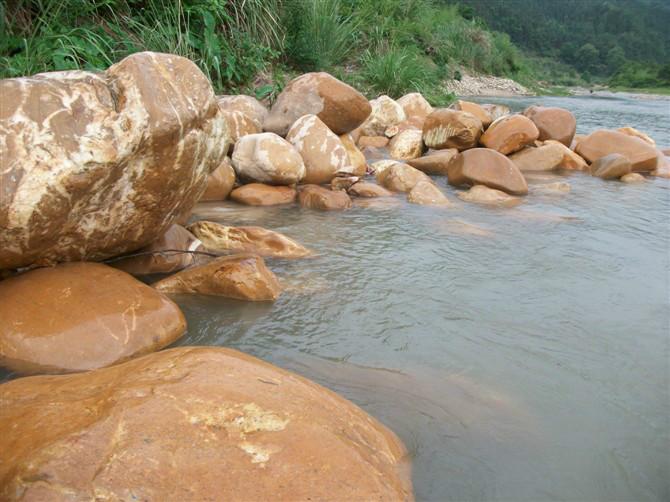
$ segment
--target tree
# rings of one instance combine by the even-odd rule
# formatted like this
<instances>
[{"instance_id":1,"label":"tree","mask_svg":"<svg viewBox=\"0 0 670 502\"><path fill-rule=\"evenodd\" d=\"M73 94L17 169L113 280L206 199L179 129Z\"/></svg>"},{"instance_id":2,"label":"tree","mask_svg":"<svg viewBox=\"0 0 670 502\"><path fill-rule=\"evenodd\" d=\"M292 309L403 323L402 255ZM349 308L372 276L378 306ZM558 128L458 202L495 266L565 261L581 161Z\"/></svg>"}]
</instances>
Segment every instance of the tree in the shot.
<instances>
[{"instance_id":1,"label":"tree","mask_svg":"<svg viewBox=\"0 0 670 502\"><path fill-rule=\"evenodd\" d=\"M576 67L582 71L587 71L593 73L597 68L600 55L596 47L590 43L586 43L579 48L575 54L576 60L574 63Z\"/></svg>"}]
</instances>

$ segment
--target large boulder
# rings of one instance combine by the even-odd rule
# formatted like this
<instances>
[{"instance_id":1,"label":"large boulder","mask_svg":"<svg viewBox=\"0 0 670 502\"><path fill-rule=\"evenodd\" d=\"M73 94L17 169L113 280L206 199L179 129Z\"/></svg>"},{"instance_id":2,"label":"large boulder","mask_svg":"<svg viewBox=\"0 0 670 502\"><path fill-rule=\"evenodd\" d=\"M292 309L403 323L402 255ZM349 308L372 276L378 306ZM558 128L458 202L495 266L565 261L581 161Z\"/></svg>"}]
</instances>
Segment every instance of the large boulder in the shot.
<instances>
[{"instance_id":1,"label":"large boulder","mask_svg":"<svg viewBox=\"0 0 670 502\"><path fill-rule=\"evenodd\" d=\"M563 148L567 148L560 144L547 143L537 147L527 147L509 156L516 166L523 172L552 171L561 168L565 155Z\"/></svg>"},{"instance_id":2,"label":"large boulder","mask_svg":"<svg viewBox=\"0 0 670 502\"><path fill-rule=\"evenodd\" d=\"M260 301L272 301L278 298L282 289L276 277L266 266L262 258L256 255L246 254L238 254L217 258L205 264L189 268L152 284L154 288L162 293L197 294L219 296L241 300Z\"/></svg>"},{"instance_id":3,"label":"large boulder","mask_svg":"<svg viewBox=\"0 0 670 502\"><path fill-rule=\"evenodd\" d=\"M392 161L393 162L383 169L377 169L375 175L378 183L390 190L396 192L408 192L412 190L416 184L422 181L432 182L430 178L422 172L404 163Z\"/></svg>"},{"instance_id":4,"label":"large boulder","mask_svg":"<svg viewBox=\"0 0 670 502\"><path fill-rule=\"evenodd\" d=\"M450 206L451 204L444 193L431 181L425 180L419 182L408 192L407 201L414 204L434 206L441 207Z\"/></svg>"},{"instance_id":5,"label":"large boulder","mask_svg":"<svg viewBox=\"0 0 670 502\"><path fill-rule=\"evenodd\" d=\"M501 117L493 122L481 137L480 143L490 149L495 150L504 155L513 153L533 143L539 136L539 131L533 122L525 116L516 114Z\"/></svg>"},{"instance_id":6,"label":"large boulder","mask_svg":"<svg viewBox=\"0 0 670 502\"><path fill-rule=\"evenodd\" d=\"M488 127L492 123L493 119L490 114L488 110L481 105L476 103L462 100L458 100L453 106L454 109L462 111L467 112L477 117L482 123L484 129Z\"/></svg>"},{"instance_id":7,"label":"large boulder","mask_svg":"<svg viewBox=\"0 0 670 502\"><path fill-rule=\"evenodd\" d=\"M447 175L447 167L451 160L459 153L457 149L451 149L437 150L419 158L407 160L407 164L429 175Z\"/></svg>"},{"instance_id":8,"label":"large boulder","mask_svg":"<svg viewBox=\"0 0 670 502\"><path fill-rule=\"evenodd\" d=\"M391 139L388 146L389 148L389 153L391 158L405 161L421 157L424 150L422 135L422 131L420 129L412 128L407 128L400 132Z\"/></svg>"},{"instance_id":9,"label":"large boulder","mask_svg":"<svg viewBox=\"0 0 670 502\"><path fill-rule=\"evenodd\" d=\"M407 118L412 118L414 117L422 121L434 110L430 103L425 99L421 93L415 92L404 95L396 101L403 109Z\"/></svg>"},{"instance_id":10,"label":"large boulder","mask_svg":"<svg viewBox=\"0 0 670 502\"><path fill-rule=\"evenodd\" d=\"M370 101L371 112L365 121L361 126L360 130L361 136L384 136L386 129L391 126L398 124L406 120L406 115L402 106L388 96L384 95Z\"/></svg>"},{"instance_id":11,"label":"large boulder","mask_svg":"<svg viewBox=\"0 0 670 502\"><path fill-rule=\"evenodd\" d=\"M54 373L84 371L111 365L167 346L184 333L186 324L182 313L172 301L124 272L99 263L77 262L60 264L54 267L32 270L0 282L0 365L20 373ZM0 464L0 471L9 451L1 447L3 460ZM5 404L0 400L1 416L6 410Z\"/></svg>"},{"instance_id":12,"label":"large boulder","mask_svg":"<svg viewBox=\"0 0 670 502\"><path fill-rule=\"evenodd\" d=\"M426 118L423 128L423 139L427 147L437 149L455 148L460 151L475 147L476 146L482 132L482 122L475 116L467 112L448 109L437 109Z\"/></svg>"},{"instance_id":13,"label":"large boulder","mask_svg":"<svg viewBox=\"0 0 670 502\"><path fill-rule=\"evenodd\" d=\"M633 172L650 172L657 168L657 152L655 148L640 138L617 131L605 130L599 130L590 134L578 143L575 150L578 154L591 163L604 156L616 153L625 156L631 163Z\"/></svg>"},{"instance_id":14,"label":"large boulder","mask_svg":"<svg viewBox=\"0 0 670 502\"><path fill-rule=\"evenodd\" d=\"M2 108L0 118L0 270L65 261L99 260L138 249L149 244L165 232L179 215L190 210L204 192L207 175L220 165L228 146L225 122L208 79L192 62L179 56L144 52L131 55L102 73L80 71L58 72L0 81Z\"/></svg>"},{"instance_id":15,"label":"large boulder","mask_svg":"<svg viewBox=\"0 0 670 502\"><path fill-rule=\"evenodd\" d=\"M364 96L353 88L325 72L305 74L291 81L278 97L263 125L264 130L285 136L290 128L297 119L308 114L317 115L331 131L338 135L347 133L355 129L363 123L372 111L370 105Z\"/></svg>"},{"instance_id":16,"label":"large boulder","mask_svg":"<svg viewBox=\"0 0 670 502\"><path fill-rule=\"evenodd\" d=\"M199 201L221 201L227 198L234 186L236 178L234 170L228 157L225 157L221 164L212 172L208 175L207 180L206 189Z\"/></svg>"},{"instance_id":17,"label":"large boulder","mask_svg":"<svg viewBox=\"0 0 670 502\"><path fill-rule=\"evenodd\" d=\"M529 118L536 126L539 132L538 139L542 141L549 140L556 140L568 147L570 147L576 131L576 120L573 114L569 110L561 108L555 107L529 106L522 114Z\"/></svg>"},{"instance_id":18,"label":"large boulder","mask_svg":"<svg viewBox=\"0 0 670 502\"><path fill-rule=\"evenodd\" d=\"M351 198L345 191L339 190L334 191L317 185L309 184L301 187L298 196L298 203L304 208L328 211L333 210L341 210L350 208L352 204Z\"/></svg>"},{"instance_id":19,"label":"large boulder","mask_svg":"<svg viewBox=\"0 0 670 502\"><path fill-rule=\"evenodd\" d=\"M234 148L232 159L232 163L238 176L243 179L274 185L288 185L295 184L304 178L306 172L304 163L300 154L291 143L273 133L259 133L245 136L239 139Z\"/></svg>"},{"instance_id":20,"label":"large boulder","mask_svg":"<svg viewBox=\"0 0 670 502\"><path fill-rule=\"evenodd\" d=\"M203 501L230 498L247 501L280 500L388 500L409 501L413 500L407 452L398 438L389 429L344 398L302 377L235 350L217 347L176 347L119 365L80 375L40 376L18 379L0 386L0 452L0 500Z\"/></svg>"},{"instance_id":21,"label":"large boulder","mask_svg":"<svg viewBox=\"0 0 670 502\"><path fill-rule=\"evenodd\" d=\"M256 254L264 257L285 258L300 258L310 255L310 251L294 240L278 232L255 226L231 227L214 222L201 220L192 224L188 228L202 243L204 247L211 251L229 253L237 253L244 252Z\"/></svg>"},{"instance_id":22,"label":"large boulder","mask_svg":"<svg viewBox=\"0 0 670 502\"><path fill-rule=\"evenodd\" d=\"M350 134L344 134L339 137L349 156L349 160L352 167L352 172L350 173L354 176L363 176L366 174L367 164L366 158L356 145L355 142Z\"/></svg>"},{"instance_id":23,"label":"large boulder","mask_svg":"<svg viewBox=\"0 0 670 502\"><path fill-rule=\"evenodd\" d=\"M288 204L295 202L297 191L294 187L278 186L273 186L260 183L251 183L239 187L233 190L230 195L230 199L236 202L247 205L256 206L268 206Z\"/></svg>"},{"instance_id":24,"label":"large boulder","mask_svg":"<svg viewBox=\"0 0 670 502\"><path fill-rule=\"evenodd\" d=\"M198 263L200 255L196 253L203 251L202 244L193 234L180 225L174 224L162 237L148 246L137 251L136 255L109 262L112 266L134 275L144 275L175 272Z\"/></svg>"},{"instance_id":25,"label":"large boulder","mask_svg":"<svg viewBox=\"0 0 670 502\"><path fill-rule=\"evenodd\" d=\"M528 185L520 170L510 159L494 150L483 148L476 148L459 153L450 163L448 167L448 182L453 186L468 185L482 185L504 191L514 195L524 195L528 193Z\"/></svg>"},{"instance_id":26,"label":"large boulder","mask_svg":"<svg viewBox=\"0 0 670 502\"><path fill-rule=\"evenodd\" d=\"M626 156L617 153L613 153L602 157L593 162L590 167L592 175L604 179L617 179L632 172L632 164Z\"/></svg>"},{"instance_id":27,"label":"large boulder","mask_svg":"<svg viewBox=\"0 0 670 502\"><path fill-rule=\"evenodd\" d=\"M258 100L254 97L245 95L225 95L223 96L218 96L217 99L218 104L221 109L227 111L235 111L240 112L259 123L262 126L268 114L267 108Z\"/></svg>"},{"instance_id":28,"label":"large boulder","mask_svg":"<svg viewBox=\"0 0 670 502\"><path fill-rule=\"evenodd\" d=\"M328 183L339 173L352 173L353 169L348 152L339 137L332 132L316 115L305 115L294 122L285 138L293 145L303 158L305 169L305 175L301 182L308 184L321 184Z\"/></svg>"}]
</instances>

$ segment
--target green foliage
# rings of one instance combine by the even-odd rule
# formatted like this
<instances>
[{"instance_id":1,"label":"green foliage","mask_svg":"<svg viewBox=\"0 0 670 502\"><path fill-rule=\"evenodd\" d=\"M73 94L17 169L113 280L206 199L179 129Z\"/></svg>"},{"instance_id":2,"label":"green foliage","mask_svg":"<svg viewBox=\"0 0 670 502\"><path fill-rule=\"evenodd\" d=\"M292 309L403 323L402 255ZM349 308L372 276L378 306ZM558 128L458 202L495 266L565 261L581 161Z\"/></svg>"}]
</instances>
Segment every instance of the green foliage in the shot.
<instances>
[{"instance_id":1,"label":"green foliage","mask_svg":"<svg viewBox=\"0 0 670 502\"><path fill-rule=\"evenodd\" d=\"M670 64L660 65L654 65L632 62L628 62L622 65L616 73L609 79L608 84L613 87L630 88L649 88L670 87Z\"/></svg>"}]
</instances>

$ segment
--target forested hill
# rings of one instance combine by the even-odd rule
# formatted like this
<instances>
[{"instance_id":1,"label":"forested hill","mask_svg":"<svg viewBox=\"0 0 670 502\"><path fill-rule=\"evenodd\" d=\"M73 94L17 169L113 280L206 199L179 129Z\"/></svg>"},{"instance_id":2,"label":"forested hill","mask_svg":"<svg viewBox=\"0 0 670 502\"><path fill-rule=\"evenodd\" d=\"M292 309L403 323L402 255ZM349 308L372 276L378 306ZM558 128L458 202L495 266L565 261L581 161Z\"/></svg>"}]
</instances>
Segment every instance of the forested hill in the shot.
<instances>
[{"instance_id":1,"label":"forested hill","mask_svg":"<svg viewBox=\"0 0 670 502\"><path fill-rule=\"evenodd\" d=\"M468 17L478 17L484 20L490 28L509 34L513 42L530 53L555 59L572 66L582 73L588 80L589 76L612 78L614 84L637 86L654 85L670 85L670 2L663 0L459 0L461 13Z\"/></svg>"}]
</instances>

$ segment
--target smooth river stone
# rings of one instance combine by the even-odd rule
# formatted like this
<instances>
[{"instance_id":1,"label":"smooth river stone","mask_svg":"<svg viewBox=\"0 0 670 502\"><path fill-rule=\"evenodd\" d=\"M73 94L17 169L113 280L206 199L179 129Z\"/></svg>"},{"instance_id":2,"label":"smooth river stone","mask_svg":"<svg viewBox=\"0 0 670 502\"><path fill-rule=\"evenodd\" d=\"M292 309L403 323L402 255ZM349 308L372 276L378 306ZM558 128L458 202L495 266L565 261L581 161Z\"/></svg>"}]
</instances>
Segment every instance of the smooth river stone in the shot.
<instances>
[{"instance_id":1,"label":"smooth river stone","mask_svg":"<svg viewBox=\"0 0 670 502\"><path fill-rule=\"evenodd\" d=\"M656 169L658 161L658 155L656 150L653 146L641 139L618 131L604 130L598 130L583 138L576 146L576 152L589 162L593 163L602 157L612 154L619 154L624 156L630 161L633 172L649 172Z\"/></svg>"},{"instance_id":2,"label":"smooth river stone","mask_svg":"<svg viewBox=\"0 0 670 502\"><path fill-rule=\"evenodd\" d=\"M414 204L441 207L451 206L451 204L444 193L431 181L424 180L419 182L408 192L407 201Z\"/></svg>"},{"instance_id":3,"label":"smooth river stone","mask_svg":"<svg viewBox=\"0 0 670 502\"><path fill-rule=\"evenodd\" d=\"M529 106L522 114L529 118L535 125L539 132L539 141L554 140L559 142L567 147L571 145L573 139L576 131L576 120L573 114L569 110L561 108L555 107Z\"/></svg>"},{"instance_id":4,"label":"smooth river stone","mask_svg":"<svg viewBox=\"0 0 670 502\"><path fill-rule=\"evenodd\" d=\"M480 143L487 148L495 150L504 155L513 153L531 144L538 139L540 133L535 124L528 118L522 115L515 114L501 117L493 122L481 137Z\"/></svg>"},{"instance_id":5,"label":"smooth river stone","mask_svg":"<svg viewBox=\"0 0 670 502\"><path fill-rule=\"evenodd\" d=\"M233 190L230 195L230 199L241 204L256 206L268 206L290 204L295 201L297 194L296 189L292 187L280 186L273 186L260 183L251 183L239 187Z\"/></svg>"},{"instance_id":6,"label":"smooth river stone","mask_svg":"<svg viewBox=\"0 0 670 502\"><path fill-rule=\"evenodd\" d=\"M481 120L469 112L447 109L437 109L426 118L423 127L423 140L427 147L434 149L440 149L455 148L460 151L475 147L482 133L483 127Z\"/></svg>"},{"instance_id":7,"label":"smooth river stone","mask_svg":"<svg viewBox=\"0 0 670 502\"><path fill-rule=\"evenodd\" d=\"M298 195L299 203L303 208L321 210L341 210L350 208L352 204L351 198L345 191L339 190L335 191L316 185L305 185L300 188Z\"/></svg>"},{"instance_id":8,"label":"smooth river stone","mask_svg":"<svg viewBox=\"0 0 670 502\"><path fill-rule=\"evenodd\" d=\"M528 193L528 185L523 175L516 165L507 157L494 150L485 148L475 148L460 153L448 164L448 182L453 186L468 185L483 185L515 195L524 195Z\"/></svg>"},{"instance_id":9,"label":"smooth river stone","mask_svg":"<svg viewBox=\"0 0 670 502\"><path fill-rule=\"evenodd\" d=\"M250 226L232 227L213 222L201 220L192 224L188 228L203 244L209 250L219 252L247 252L266 257L283 258L300 258L310 255L310 251L297 242L280 233L257 226Z\"/></svg>"},{"instance_id":10,"label":"smooth river stone","mask_svg":"<svg viewBox=\"0 0 670 502\"><path fill-rule=\"evenodd\" d=\"M408 454L396 435L355 405L332 392L304 378L237 351L218 347L180 347L159 352L116 366L79 375L39 376L19 379L0 385L0 499L7 501L84 500L137 501L199 501L231 498L244 501L351 500L413 500Z\"/></svg>"},{"instance_id":11,"label":"smooth river stone","mask_svg":"<svg viewBox=\"0 0 670 502\"><path fill-rule=\"evenodd\" d=\"M110 365L163 348L181 336L186 328L186 322L180 310L171 300L124 272L99 263L76 262L33 270L0 282L0 365L21 373L55 373L85 371Z\"/></svg>"}]
</instances>

